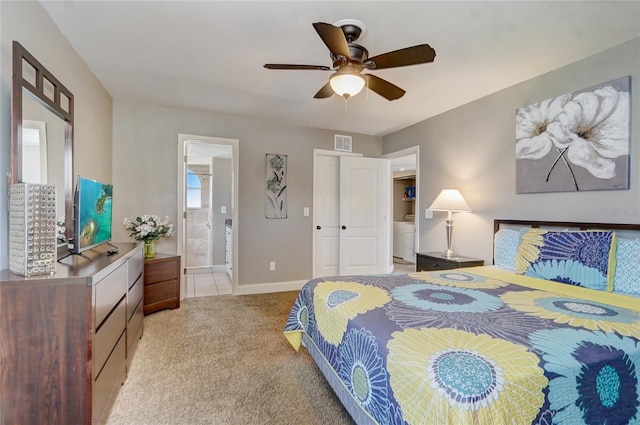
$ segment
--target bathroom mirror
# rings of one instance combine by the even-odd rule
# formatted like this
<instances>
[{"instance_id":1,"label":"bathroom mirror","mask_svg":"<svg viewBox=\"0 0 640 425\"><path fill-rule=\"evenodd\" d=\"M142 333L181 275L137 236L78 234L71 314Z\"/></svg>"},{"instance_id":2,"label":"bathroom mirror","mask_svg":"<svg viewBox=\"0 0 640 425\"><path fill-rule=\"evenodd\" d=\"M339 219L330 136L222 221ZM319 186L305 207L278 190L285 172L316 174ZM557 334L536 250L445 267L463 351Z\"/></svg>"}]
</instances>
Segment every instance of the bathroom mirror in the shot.
<instances>
[{"instance_id":1,"label":"bathroom mirror","mask_svg":"<svg viewBox=\"0 0 640 425\"><path fill-rule=\"evenodd\" d=\"M14 40L13 46L12 117L12 131L10 169L10 184L27 183L50 184L56 186L56 218L65 220L65 235L67 240L72 237L73 187L73 95L39 62L18 42Z\"/></svg>"}]
</instances>

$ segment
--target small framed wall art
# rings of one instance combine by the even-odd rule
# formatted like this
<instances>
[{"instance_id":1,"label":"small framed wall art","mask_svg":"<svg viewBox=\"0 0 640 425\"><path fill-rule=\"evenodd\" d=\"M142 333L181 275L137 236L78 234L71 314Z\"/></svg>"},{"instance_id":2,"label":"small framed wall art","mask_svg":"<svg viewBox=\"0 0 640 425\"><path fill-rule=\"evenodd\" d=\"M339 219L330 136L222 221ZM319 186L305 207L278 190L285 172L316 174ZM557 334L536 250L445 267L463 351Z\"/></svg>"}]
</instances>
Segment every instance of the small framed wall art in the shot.
<instances>
[{"instance_id":1,"label":"small framed wall art","mask_svg":"<svg viewBox=\"0 0 640 425\"><path fill-rule=\"evenodd\" d=\"M275 154L266 154L266 197L265 201L266 215L266 219L287 218L287 155Z\"/></svg>"}]
</instances>

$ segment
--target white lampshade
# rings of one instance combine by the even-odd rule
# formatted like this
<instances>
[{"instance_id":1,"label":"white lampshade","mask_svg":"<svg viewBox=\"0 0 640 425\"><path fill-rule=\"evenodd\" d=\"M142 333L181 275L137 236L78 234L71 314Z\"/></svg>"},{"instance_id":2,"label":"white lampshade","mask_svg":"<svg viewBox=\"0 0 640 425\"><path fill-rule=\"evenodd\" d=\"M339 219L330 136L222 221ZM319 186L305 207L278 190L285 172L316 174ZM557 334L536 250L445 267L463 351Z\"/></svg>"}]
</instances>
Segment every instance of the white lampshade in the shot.
<instances>
[{"instance_id":1,"label":"white lampshade","mask_svg":"<svg viewBox=\"0 0 640 425\"><path fill-rule=\"evenodd\" d=\"M444 189L433 202L429 208L429 210L439 211L462 212L471 212L471 209L464 199L459 191L454 189Z\"/></svg>"},{"instance_id":2,"label":"white lampshade","mask_svg":"<svg viewBox=\"0 0 640 425\"><path fill-rule=\"evenodd\" d=\"M452 248L453 238L453 227L452 212L471 212L471 209L464 199L459 191L454 189L444 189L433 202L429 208L430 210L439 211L444 211L448 212L448 219L446 220L447 250L442 253L444 258L454 258L456 254L454 252Z\"/></svg>"},{"instance_id":3,"label":"white lampshade","mask_svg":"<svg viewBox=\"0 0 640 425\"><path fill-rule=\"evenodd\" d=\"M331 87L335 93L346 98L357 95L364 87L365 83L364 78L357 73L345 71L343 72L338 72L331 77L329 82Z\"/></svg>"}]
</instances>

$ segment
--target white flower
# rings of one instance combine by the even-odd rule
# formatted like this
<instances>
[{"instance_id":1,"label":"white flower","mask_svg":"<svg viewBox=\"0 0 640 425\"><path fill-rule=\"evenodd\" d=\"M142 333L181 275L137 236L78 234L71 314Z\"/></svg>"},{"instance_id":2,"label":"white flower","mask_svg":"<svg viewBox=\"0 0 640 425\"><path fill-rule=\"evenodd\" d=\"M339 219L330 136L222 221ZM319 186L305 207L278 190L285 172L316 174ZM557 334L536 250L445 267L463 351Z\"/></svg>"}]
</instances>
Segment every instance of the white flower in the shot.
<instances>
[{"instance_id":1,"label":"white flower","mask_svg":"<svg viewBox=\"0 0 640 425\"><path fill-rule=\"evenodd\" d=\"M161 237L170 236L173 234L173 225L169 223L169 218L167 215L162 219L155 215L142 215L132 219L126 218L123 220L123 224L126 230L130 231L130 237L136 240L148 242L160 239Z\"/></svg>"},{"instance_id":2,"label":"white flower","mask_svg":"<svg viewBox=\"0 0 640 425\"><path fill-rule=\"evenodd\" d=\"M564 112L558 115L556 122L549 124L547 130L552 136L553 143L560 149L567 149L567 157L569 161L586 169L595 177L602 179L613 178L615 174L615 163L612 159L629 153L629 93L619 91L609 86L589 92L580 93L564 105Z\"/></svg>"},{"instance_id":3,"label":"white flower","mask_svg":"<svg viewBox=\"0 0 640 425\"><path fill-rule=\"evenodd\" d=\"M563 111L563 106L571 99L571 94L566 94L531 105L523 108L519 108L516 115L516 158L537 160L542 158L548 154L553 146L552 134L548 133L548 127Z\"/></svg>"}]
</instances>

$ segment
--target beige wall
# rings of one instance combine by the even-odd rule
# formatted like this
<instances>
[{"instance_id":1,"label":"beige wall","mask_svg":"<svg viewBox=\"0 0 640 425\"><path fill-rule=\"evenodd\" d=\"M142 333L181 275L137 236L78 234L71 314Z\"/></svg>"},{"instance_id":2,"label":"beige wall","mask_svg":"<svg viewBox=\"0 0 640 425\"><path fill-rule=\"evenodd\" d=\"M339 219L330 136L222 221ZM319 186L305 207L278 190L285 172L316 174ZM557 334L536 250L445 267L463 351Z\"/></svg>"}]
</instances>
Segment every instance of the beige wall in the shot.
<instances>
[{"instance_id":1,"label":"beige wall","mask_svg":"<svg viewBox=\"0 0 640 425\"><path fill-rule=\"evenodd\" d=\"M444 220L447 214L435 212L433 219L424 219L424 211L443 188L458 188L474 211L470 214L454 214L454 244L459 254L479 257L490 263L492 258L492 223L495 218L562 220L598 222L640 222L640 157L638 112L640 108L640 39L636 39L616 47L470 103L382 138L385 154L415 145L421 145L420 169L421 173L420 196L421 204L417 207L416 218L420 220L420 251L442 250L446 245ZM631 118L632 124L631 139L630 190L621 190L567 193L515 194L515 108L532 104L552 97L597 85L627 75L631 75Z\"/></svg>"},{"instance_id":2,"label":"beige wall","mask_svg":"<svg viewBox=\"0 0 640 425\"><path fill-rule=\"evenodd\" d=\"M126 233L118 224L124 217L143 213L168 215L175 224L180 210L177 204L178 134L239 139L239 188L238 223L233 223L234 231L238 233L238 256L236 269L239 285L296 281L310 278L312 273L312 215L303 217L303 207L312 208L312 187L313 149L333 149L334 131L294 126L216 113L165 107L115 100L114 105L113 159L115 239L126 239ZM267 153L288 154L288 219L265 219L265 157ZM380 157L382 149L380 137L353 134L353 151L372 157ZM156 247L157 252L176 253L178 244L176 237L162 239ZM276 261L276 271L269 271L269 261Z\"/></svg>"},{"instance_id":3,"label":"beige wall","mask_svg":"<svg viewBox=\"0 0 640 425\"><path fill-rule=\"evenodd\" d=\"M486 97L382 138L354 134L354 151L374 156L421 144L421 205L416 206L416 216L421 222L420 246L422 250L440 250L445 246L444 215L436 212L434 219L424 219L424 210L444 187L455 187L461 190L475 213L455 215L454 242L459 252L491 260L492 219L500 217L615 222L640 222L639 153L638 94L640 90L640 38ZM114 231L116 240L127 240L126 232L118 225L124 217L143 212L169 215L175 223L177 216L177 134L181 133L240 139L239 218L236 229L239 236L239 284L263 283L307 279L311 274L311 217L302 217L302 208L312 206L312 153L314 148L332 149L334 131L298 127L214 113L136 104L123 101L114 102L51 20L38 2L1 2L0 6L0 175L5 176L9 169L10 135L11 41L17 40L47 67L75 95L75 173L114 184ZM624 76L632 75L632 105L631 190L515 195L514 120L516 108ZM264 156L267 152L289 154L289 219L268 221L264 216ZM0 208L0 241L8 241L8 220L5 208ZM160 242L158 249L170 253L177 252L177 242L173 238ZM7 243L0 243L0 269L8 266ZM4 176L0 185L0 199L6 200L7 185ZM277 261L277 271L268 272L268 261Z\"/></svg>"},{"instance_id":4,"label":"beige wall","mask_svg":"<svg viewBox=\"0 0 640 425\"><path fill-rule=\"evenodd\" d=\"M74 94L75 100L74 156L75 160L75 168L74 173L106 182L111 182L112 99L52 21L38 1L0 1L0 155L0 197L3 206L0 211L0 269L8 267L8 219L6 213L5 202L7 190L6 175L9 170L11 110L12 41L17 40L63 84Z\"/></svg>"}]
</instances>

